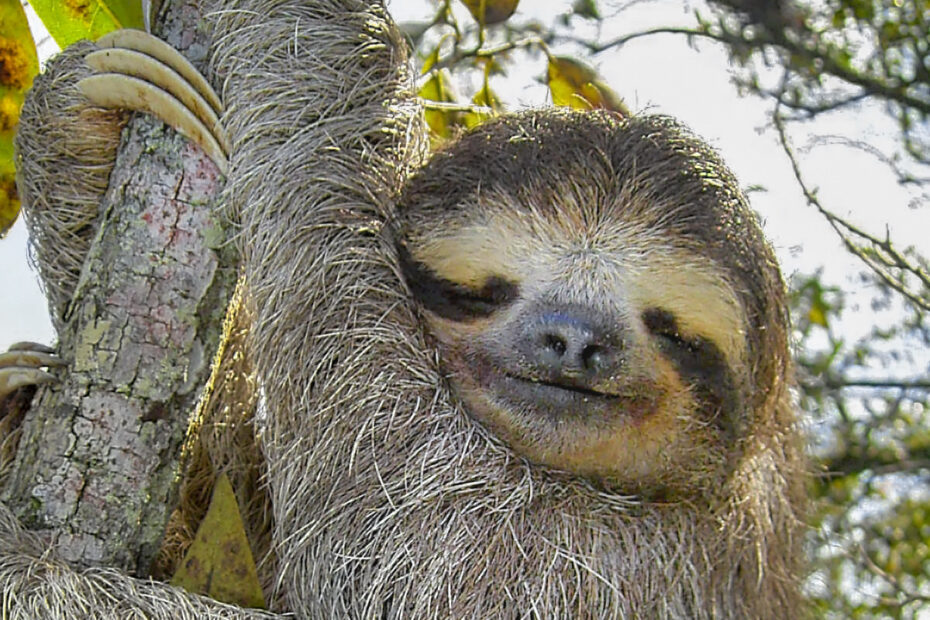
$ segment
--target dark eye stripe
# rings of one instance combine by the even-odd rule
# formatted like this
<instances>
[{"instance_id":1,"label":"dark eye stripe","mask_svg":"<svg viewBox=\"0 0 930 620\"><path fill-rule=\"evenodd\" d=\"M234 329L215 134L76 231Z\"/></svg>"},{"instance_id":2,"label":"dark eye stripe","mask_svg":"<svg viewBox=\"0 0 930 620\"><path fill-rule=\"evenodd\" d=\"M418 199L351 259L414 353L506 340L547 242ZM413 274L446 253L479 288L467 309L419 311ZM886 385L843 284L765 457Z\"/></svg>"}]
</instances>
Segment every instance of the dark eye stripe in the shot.
<instances>
[{"instance_id":1,"label":"dark eye stripe","mask_svg":"<svg viewBox=\"0 0 930 620\"><path fill-rule=\"evenodd\" d=\"M734 438L741 406L741 399L734 375L723 354L713 342L701 337L687 338L680 333L675 316L666 310L655 308L642 313L644 325L656 337L661 351L676 367L683 380L692 387L703 411L709 420L730 436Z\"/></svg>"},{"instance_id":2,"label":"dark eye stripe","mask_svg":"<svg viewBox=\"0 0 930 620\"><path fill-rule=\"evenodd\" d=\"M401 243L397 248L402 275L415 298L423 307L441 317L451 320L462 321L489 316L496 310L514 300L518 292L518 285L499 277L489 277L481 289L473 289L437 276L428 266L414 260L407 249Z\"/></svg>"}]
</instances>

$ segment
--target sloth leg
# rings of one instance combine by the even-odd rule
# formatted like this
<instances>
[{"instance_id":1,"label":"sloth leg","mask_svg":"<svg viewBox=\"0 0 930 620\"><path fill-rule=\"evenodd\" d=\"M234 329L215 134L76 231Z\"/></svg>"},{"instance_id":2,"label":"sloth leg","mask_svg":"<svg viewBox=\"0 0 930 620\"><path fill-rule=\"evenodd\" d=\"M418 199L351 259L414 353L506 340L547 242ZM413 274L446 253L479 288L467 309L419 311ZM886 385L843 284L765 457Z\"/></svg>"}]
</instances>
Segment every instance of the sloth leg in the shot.
<instances>
[{"instance_id":1,"label":"sloth leg","mask_svg":"<svg viewBox=\"0 0 930 620\"><path fill-rule=\"evenodd\" d=\"M8 352L0 354L0 400L20 387L56 382L58 378L41 368L46 367L57 367L64 366L65 362L53 355L55 350L40 344L29 342L20 342L11 346Z\"/></svg>"},{"instance_id":2,"label":"sloth leg","mask_svg":"<svg viewBox=\"0 0 930 620\"><path fill-rule=\"evenodd\" d=\"M77 86L89 100L102 107L131 109L151 113L200 146L225 175L230 147L228 139L219 121L222 105L214 90L193 65L169 45L151 35L139 30L120 30L106 35L97 41L99 49L85 56L86 63L97 73L80 81Z\"/></svg>"}]
</instances>

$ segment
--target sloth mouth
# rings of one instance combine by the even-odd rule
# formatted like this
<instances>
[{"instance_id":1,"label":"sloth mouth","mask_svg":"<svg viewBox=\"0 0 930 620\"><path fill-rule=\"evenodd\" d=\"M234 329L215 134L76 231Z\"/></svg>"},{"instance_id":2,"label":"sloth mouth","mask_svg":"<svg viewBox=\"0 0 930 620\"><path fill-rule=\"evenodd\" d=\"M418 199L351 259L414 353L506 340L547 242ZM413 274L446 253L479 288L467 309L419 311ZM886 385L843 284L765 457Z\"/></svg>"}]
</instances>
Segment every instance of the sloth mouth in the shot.
<instances>
[{"instance_id":1,"label":"sloth mouth","mask_svg":"<svg viewBox=\"0 0 930 620\"><path fill-rule=\"evenodd\" d=\"M635 382L601 385L562 375L537 375L506 366L491 359L476 356L458 368L462 377L468 377L466 384L471 384L487 399L492 409L510 412L506 415L522 418L546 419L556 425L568 419L583 420L598 424L612 424L622 419L633 420L645 418L654 410L655 395L650 392L645 383Z\"/></svg>"},{"instance_id":2,"label":"sloth mouth","mask_svg":"<svg viewBox=\"0 0 930 620\"><path fill-rule=\"evenodd\" d=\"M507 403L511 411L533 412L553 421L572 419L607 422L625 419L631 421L644 419L654 410L655 397L631 386L627 390L605 391L567 380L531 377L502 371L492 384L500 402Z\"/></svg>"},{"instance_id":3,"label":"sloth mouth","mask_svg":"<svg viewBox=\"0 0 930 620\"><path fill-rule=\"evenodd\" d=\"M609 400L619 400L623 396L619 394L601 391L592 388L579 385L569 381L556 381L520 376L504 372L504 376L512 381L523 383L531 387L537 386L541 390L558 390L574 394L587 399L593 398Z\"/></svg>"}]
</instances>

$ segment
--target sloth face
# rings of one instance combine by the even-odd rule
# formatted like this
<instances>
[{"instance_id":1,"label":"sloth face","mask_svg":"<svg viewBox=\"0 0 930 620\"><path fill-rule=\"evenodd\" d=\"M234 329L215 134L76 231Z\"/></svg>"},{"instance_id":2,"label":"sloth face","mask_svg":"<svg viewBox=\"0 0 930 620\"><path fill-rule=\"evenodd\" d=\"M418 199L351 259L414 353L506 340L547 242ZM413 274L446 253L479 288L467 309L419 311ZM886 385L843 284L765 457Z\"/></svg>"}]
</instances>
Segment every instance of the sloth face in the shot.
<instances>
[{"instance_id":1,"label":"sloth face","mask_svg":"<svg viewBox=\"0 0 930 620\"><path fill-rule=\"evenodd\" d=\"M745 277L752 264L772 262L754 220L729 178L710 151L667 119L638 119L623 123L602 115L538 113L502 122L469 135L438 156L411 182L401 203L398 251L404 277L440 350L446 376L469 412L529 461L612 483L632 492L662 495L685 493L719 483L752 417L754 370L761 352L753 350L759 308L746 300L772 284Z\"/></svg>"}]
</instances>

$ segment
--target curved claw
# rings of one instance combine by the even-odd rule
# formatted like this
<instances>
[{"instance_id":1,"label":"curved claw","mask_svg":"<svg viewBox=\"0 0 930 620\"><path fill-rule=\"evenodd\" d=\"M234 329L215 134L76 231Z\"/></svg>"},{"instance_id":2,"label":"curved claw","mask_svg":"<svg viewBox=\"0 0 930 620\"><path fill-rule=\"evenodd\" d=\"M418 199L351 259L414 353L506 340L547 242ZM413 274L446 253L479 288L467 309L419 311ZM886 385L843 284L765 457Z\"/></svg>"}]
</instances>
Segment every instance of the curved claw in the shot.
<instances>
[{"instance_id":1,"label":"curved claw","mask_svg":"<svg viewBox=\"0 0 930 620\"><path fill-rule=\"evenodd\" d=\"M90 67L101 73L123 74L127 76L137 77L161 88L178 100L204 124L206 129L215 137L225 155L229 149L225 134L220 125L217 112L201 93L172 68L143 53L132 50L115 48L98 50L87 55L84 60Z\"/></svg>"},{"instance_id":2,"label":"curved claw","mask_svg":"<svg viewBox=\"0 0 930 620\"><path fill-rule=\"evenodd\" d=\"M64 361L53 355L54 349L40 344L28 342L20 342L11 346L10 350L5 353L0 354L0 399L21 387L57 382L58 378L40 368L44 367L58 367L66 365Z\"/></svg>"},{"instance_id":3,"label":"curved claw","mask_svg":"<svg viewBox=\"0 0 930 620\"><path fill-rule=\"evenodd\" d=\"M37 368L15 367L0 368L0 400L9 394L19 388L31 385L37 385L58 382L57 378L49 373Z\"/></svg>"},{"instance_id":4,"label":"curved claw","mask_svg":"<svg viewBox=\"0 0 930 620\"><path fill-rule=\"evenodd\" d=\"M159 87L141 79L117 73L104 73L84 78L77 84L83 94L94 103L103 107L132 109L151 113L203 148L224 175L228 170L228 161L218 140L211 133L204 123L174 97Z\"/></svg>"},{"instance_id":5,"label":"curved claw","mask_svg":"<svg viewBox=\"0 0 930 620\"><path fill-rule=\"evenodd\" d=\"M58 367L66 365L61 359L53 355L37 351L9 351L0 355L0 368L19 366L25 366L40 367L44 366L53 367Z\"/></svg>"},{"instance_id":6,"label":"curved claw","mask_svg":"<svg viewBox=\"0 0 930 620\"><path fill-rule=\"evenodd\" d=\"M229 141L219 121L218 115L222 110L219 98L207 82L187 60L167 44L143 31L133 30L122 30L103 36L97 43L102 48L86 56L87 63L100 73L81 80L78 85L84 95L96 105L131 109L151 113L200 146L216 164L222 173L226 173L228 166Z\"/></svg>"},{"instance_id":7,"label":"curved claw","mask_svg":"<svg viewBox=\"0 0 930 620\"><path fill-rule=\"evenodd\" d=\"M153 58L174 70L187 83L195 89L206 99L217 114L221 114L223 109L220 99L207 81L187 59L165 42L141 30L129 29L124 29L109 33L99 38L95 43L102 48L120 48L140 52Z\"/></svg>"},{"instance_id":8,"label":"curved claw","mask_svg":"<svg viewBox=\"0 0 930 620\"><path fill-rule=\"evenodd\" d=\"M52 354L56 351L54 348L43 344L30 341L21 341L10 345L8 351L31 351Z\"/></svg>"}]
</instances>

